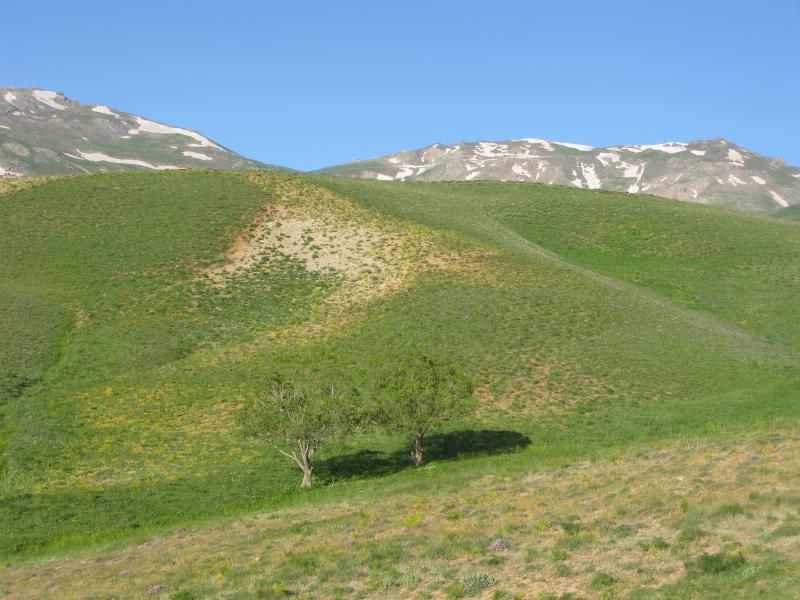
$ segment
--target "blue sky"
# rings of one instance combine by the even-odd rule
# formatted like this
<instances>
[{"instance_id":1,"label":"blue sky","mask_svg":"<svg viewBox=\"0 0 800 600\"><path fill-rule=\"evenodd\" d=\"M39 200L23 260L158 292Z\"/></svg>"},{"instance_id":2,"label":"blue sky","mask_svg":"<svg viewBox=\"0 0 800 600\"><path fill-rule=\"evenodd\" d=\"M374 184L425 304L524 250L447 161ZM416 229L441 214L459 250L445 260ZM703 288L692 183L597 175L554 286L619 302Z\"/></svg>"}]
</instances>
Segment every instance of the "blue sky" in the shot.
<instances>
[{"instance_id":1,"label":"blue sky","mask_svg":"<svg viewBox=\"0 0 800 600\"><path fill-rule=\"evenodd\" d=\"M694 0L473 2L469 1L335 2L115 1L9 2L2 9L4 57L0 71L0 85L31 86L60 90L76 100L105 104L171 124L197 129L246 156L301 169L310 169L439 142L536 137L600 145L725 137L750 149L800 165L800 0Z\"/></svg>"}]
</instances>

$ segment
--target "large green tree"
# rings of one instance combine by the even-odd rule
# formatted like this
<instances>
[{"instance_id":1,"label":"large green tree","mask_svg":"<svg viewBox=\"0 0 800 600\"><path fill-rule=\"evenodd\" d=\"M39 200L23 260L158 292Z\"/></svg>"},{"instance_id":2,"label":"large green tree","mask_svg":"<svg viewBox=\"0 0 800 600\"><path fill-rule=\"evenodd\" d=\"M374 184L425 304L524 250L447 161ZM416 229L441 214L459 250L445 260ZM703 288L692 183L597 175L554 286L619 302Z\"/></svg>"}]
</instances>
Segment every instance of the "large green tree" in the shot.
<instances>
[{"instance_id":1,"label":"large green tree","mask_svg":"<svg viewBox=\"0 0 800 600\"><path fill-rule=\"evenodd\" d=\"M472 412L476 405L471 382L451 364L444 360L432 357L420 352L412 352L398 356L389 357L379 372L371 388L372 393L373 413L375 420L389 431L402 433L409 436L411 460L418 467L423 461L425 438L449 420Z\"/></svg>"},{"instance_id":2,"label":"large green tree","mask_svg":"<svg viewBox=\"0 0 800 600\"><path fill-rule=\"evenodd\" d=\"M246 427L252 435L265 441L281 454L295 463L302 473L301 487L310 488L312 484L313 456L322 444L344 433L350 424L350 396L341 384L335 382L332 378L307 373L303 373L293 377L281 376L274 377L253 400L244 415Z\"/></svg>"}]
</instances>

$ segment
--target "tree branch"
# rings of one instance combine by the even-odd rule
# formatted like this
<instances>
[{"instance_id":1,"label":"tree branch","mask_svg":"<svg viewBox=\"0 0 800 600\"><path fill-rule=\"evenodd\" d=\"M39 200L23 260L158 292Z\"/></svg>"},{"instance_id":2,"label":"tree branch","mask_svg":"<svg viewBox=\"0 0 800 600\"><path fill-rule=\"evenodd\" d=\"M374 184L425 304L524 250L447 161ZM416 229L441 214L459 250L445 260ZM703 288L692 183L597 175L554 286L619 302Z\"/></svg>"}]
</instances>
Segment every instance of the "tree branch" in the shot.
<instances>
[{"instance_id":1,"label":"tree branch","mask_svg":"<svg viewBox=\"0 0 800 600\"><path fill-rule=\"evenodd\" d=\"M276 445L274 444L270 444L274 449L288 458L294 461L298 467L302 470L304 470L305 466L297 457L293 450L290 454L286 452Z\"/></svg>"}]
</instances>

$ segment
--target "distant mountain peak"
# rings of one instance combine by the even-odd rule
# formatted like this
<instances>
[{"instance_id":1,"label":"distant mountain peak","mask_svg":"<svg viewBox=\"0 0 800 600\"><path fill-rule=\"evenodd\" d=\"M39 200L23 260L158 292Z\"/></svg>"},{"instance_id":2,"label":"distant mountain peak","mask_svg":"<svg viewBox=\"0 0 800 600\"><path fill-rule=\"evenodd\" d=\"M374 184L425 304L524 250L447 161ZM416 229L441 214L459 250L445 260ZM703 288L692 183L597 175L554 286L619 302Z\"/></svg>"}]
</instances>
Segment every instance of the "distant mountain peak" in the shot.
<instances>
[{"instance_id":1,"label":"distant mountain peak","mask_svg":"<svg viewBox=\"0 0 800 600\"><path fill-rule=\"evenodd\" d=\"M656 195L694 202L718 205L758 212L771 212L800 202L800 169L788 166L779 159L764 157L723 138L686 142L680 141L600 147L528 137L514 140L438 143L416 150L407 150L385 156L327 168L320 172L337 175L399 181L422 180L501 180L563 185L589 189L604 189Z\"/></svg>"},{"instance_id":2,"label":"distant mountain peak","mask_svg":"<svg viewBox=\"0 0 800 600\"><path fill-rule=\"evenodd\" d=\"M36 88L0 88L0 176L116 171L136 169L229 168L245 169L266 168L271 166L242 157L194 130L164 124L101 104L85 104L71 99L59 91Z\"/></svg>"}]
</instances>

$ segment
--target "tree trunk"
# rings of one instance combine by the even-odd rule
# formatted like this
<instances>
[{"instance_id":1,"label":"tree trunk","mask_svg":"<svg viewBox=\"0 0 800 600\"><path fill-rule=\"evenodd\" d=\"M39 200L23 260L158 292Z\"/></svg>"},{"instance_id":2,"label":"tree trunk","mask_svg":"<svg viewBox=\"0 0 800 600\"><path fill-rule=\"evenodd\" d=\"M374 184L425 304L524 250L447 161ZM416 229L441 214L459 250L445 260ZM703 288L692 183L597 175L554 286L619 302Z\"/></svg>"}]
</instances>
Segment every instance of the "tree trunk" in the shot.
<instances>
[{"instance_id":1,"label":"tree trunk","mask_svg":"<svg viewBox=\"0 0 800 600\"><path fill-rule=\"evenodd\" d=\"M311 457L313 453L313 448L312 450L307 442L299 442L301 459L299 463L303 476L301 484L301 488L311 488L312 484L312 478L313 466L311 462Z\"/></svg>"},{"instance_id":2,"label":"tree trunk","mask_svg":"<svg viewBox=\"0 0 800 600\"><path fill-rule=\"evenodd\" d=\"M301 488L311 488L312 484L312 480L311 478L312 474L310 468L309 470L303 469L303 476L301 484Z\"/></svg>"},{"instance_id":3,"label":"tree trunk","mask_svg":"<svg viewBox=\"0 0 800 600\"><path fill-rule=\"evenodd\" d=\"M423 448L424 434L421 432L417 432L414 439L412 443L411 454L412 462L414 466L418 466L422 464L423 460Z\"/></svg>"}]
</instances>

